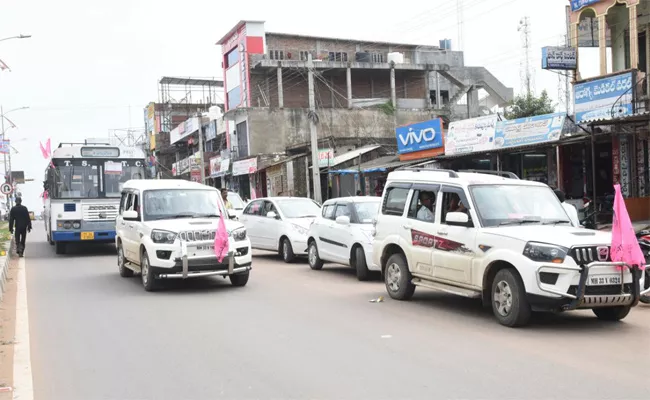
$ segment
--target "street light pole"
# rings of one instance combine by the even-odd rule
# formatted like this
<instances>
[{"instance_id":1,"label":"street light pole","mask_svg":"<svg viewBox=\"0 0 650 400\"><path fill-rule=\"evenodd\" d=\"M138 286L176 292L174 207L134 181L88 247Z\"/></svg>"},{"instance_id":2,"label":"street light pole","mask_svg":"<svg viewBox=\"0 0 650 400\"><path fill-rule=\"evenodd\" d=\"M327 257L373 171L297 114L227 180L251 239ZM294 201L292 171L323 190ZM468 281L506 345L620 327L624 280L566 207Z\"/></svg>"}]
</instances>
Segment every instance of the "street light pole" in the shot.
<instances>
[{"instance_id":1,"label":"street light pole","mask_svg":"<svg viewBox=\"0 0 650 400\"><path fill-rule=\"evenodd\" d=\"M13 182L11 176L11 147L9 144L7 153L3 153L5 176L6 182L13 186ZM14 111L27 109L30 107L21 107L10 110L5 113L2 106L0 104L0 125L2 141L6 143L6 139L4 122L6 118L6 115ZM7 206L12 205L11 198L9 194L6 196Z\"/></svg>"},{"instance_id":2,"label":"street light pole","mask_svg":"<svg viewBox=\"0 0 650 400\"><path fill-rule=\"evenodd\" d=\"M31 38L31 35L26 35L20 34L20 35L9 37L1 39L0 38L0 42L3 41L13 39L22 39Z\"/></svg>"}]
</instances>

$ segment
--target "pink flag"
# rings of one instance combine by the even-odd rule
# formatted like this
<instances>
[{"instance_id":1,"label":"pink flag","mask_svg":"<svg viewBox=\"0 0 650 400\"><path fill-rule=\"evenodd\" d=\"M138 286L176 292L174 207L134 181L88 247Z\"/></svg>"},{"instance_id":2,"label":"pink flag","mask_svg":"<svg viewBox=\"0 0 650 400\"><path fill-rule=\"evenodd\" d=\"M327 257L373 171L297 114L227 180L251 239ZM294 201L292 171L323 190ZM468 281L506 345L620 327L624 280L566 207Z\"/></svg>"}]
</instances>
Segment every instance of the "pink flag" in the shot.
<instances>
[{"instance_id":1,"label":"pink flag","mask_svg":"<svg viewBox=\"0 0 650 400\"><path fill-rule=\"evenodd\" d=\"M224 218L225 210L220 210L220 218L217 229L214 242L215 254L220 264L228 253L229 249L229 242L227 229L225 225L225 220Z\"/></svg>"},{"instance_id":2,"label":"pink flag","mask_svg":"<svg viewBox=\"0 0 650 400\"><path fill-rule=\"evenodd\" d=\"M637 240L635 232L625 205L623 197L621 193L620 185L614 185L615 195L613 209L614 213L612 227L611 257L613 262L624 262L630 265L639 265L642 269L645 263L645 259Z\"/></svg>"},{"instance_id":3,"label":"pink flag","mask_svg":"<svg viewBox=\"0 0 650 400\"><path fill-rule=\"evenodd\" d=\"M41 151L44 158L46 159L50 158L51 154L51 139L48 139L45 146L44 146L42 142L39 142Z\"/></svg>"}]
</instances>

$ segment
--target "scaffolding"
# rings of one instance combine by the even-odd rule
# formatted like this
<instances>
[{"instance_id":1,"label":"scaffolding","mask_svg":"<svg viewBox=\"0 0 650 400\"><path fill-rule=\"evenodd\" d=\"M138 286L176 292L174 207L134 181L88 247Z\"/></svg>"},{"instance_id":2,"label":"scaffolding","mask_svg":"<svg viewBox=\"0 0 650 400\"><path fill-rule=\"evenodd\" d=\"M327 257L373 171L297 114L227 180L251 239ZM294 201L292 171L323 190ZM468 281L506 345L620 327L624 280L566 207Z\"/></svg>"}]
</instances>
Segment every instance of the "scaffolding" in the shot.
<instances>
[{"instance_id":1,"label":"scaffolding","mask_svg":"<svg viewBox=\"0 0 650 400\"><path fill-rule=\"evenodd\" d=\"M161 132L170 132L179 122L174 121L173 116L182 116L189 117L194 115L198 112L207 112L210 107L217 105L223 107L224 99L224 85L223 80L212 78L168 77L163 77L159 82L159 102L162 105L160 113L161 117Z\"/></svg>"}]
</instances>

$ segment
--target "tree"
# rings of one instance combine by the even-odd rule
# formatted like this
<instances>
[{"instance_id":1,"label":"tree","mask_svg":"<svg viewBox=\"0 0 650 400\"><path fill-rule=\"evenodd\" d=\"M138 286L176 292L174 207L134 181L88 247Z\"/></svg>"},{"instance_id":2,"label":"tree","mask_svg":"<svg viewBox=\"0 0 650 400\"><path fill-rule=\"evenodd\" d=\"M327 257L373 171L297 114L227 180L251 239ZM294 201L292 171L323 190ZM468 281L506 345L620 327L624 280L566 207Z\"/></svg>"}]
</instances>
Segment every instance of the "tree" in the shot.
<instances>
[{"instance_id":1,"label":"tree","mask_svg":"<svg viewBox=\"0 0 650 400\"><path fill-rule=\"evenodd\" d=\"M506 109L504 115L506 119L515 119L529 117L539 115L554 113L555 109L551 99L549 97L545 89L538 98L533 94L529 93L517 96Z\"/></svg>"}]
</instances>

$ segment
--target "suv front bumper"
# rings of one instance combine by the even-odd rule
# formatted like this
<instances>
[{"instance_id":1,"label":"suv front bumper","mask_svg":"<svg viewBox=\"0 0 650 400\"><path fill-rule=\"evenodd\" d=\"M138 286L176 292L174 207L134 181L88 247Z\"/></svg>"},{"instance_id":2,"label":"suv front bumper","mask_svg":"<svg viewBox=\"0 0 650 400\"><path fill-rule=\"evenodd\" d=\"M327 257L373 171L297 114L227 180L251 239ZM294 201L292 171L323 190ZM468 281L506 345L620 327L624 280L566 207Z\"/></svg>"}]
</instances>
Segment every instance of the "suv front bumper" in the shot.
<instances>
[{"instance_id":1,"label":"suv front bumper","mask_svg":"<svg viewBox=\"0 0 650 400\"><path fill-rule=\"evenodd\" d=\"M528 295L531 305L546 309L550 308L565 311L579 309L589 309L603 307L626 306L636 306L641 296L650 294L650 289L641 290L644 271L637 266L632 266L622 262L594 262L581 266L572 266L564 265L552 266L556 269L579 273L579 281L575 293L565 292L551 288L540 281L540 272L546 267L540 267L536 274L538 287L540 291L554 295L552 298L536 295ZM621 279L620 290L609 292L605 294L587 294L587 281L591 269L596 267L616 267L620 268ZM631 282L625 283L625 271L631 272Z\"/></svg>"}]
</instances>

